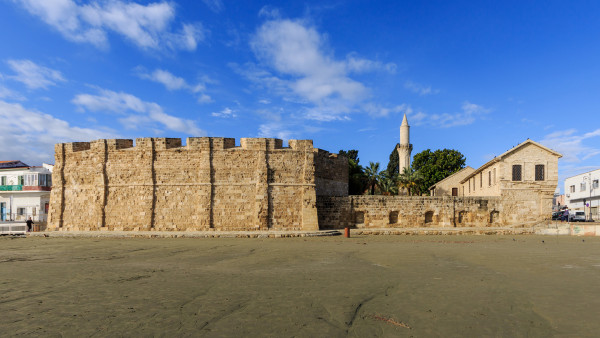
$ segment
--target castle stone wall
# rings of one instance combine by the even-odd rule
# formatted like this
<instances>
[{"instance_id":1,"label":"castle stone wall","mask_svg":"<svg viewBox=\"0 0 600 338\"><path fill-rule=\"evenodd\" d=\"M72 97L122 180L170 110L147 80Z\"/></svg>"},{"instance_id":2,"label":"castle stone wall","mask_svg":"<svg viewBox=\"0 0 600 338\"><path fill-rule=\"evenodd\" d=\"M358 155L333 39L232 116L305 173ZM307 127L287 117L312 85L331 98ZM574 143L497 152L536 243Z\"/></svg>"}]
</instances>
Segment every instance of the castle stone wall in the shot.
<instances>
[{"instance_id":1,"label":"castle stone wall","mask_svg":"<svg viewBox=\"0 0 600 338\"><path fill-rule=\"evenodd\" d=\"M136 139L135 147L132 140L100 140L89 142L57 144L49 220L49 229L84 230L252 230L270 229L291 230L318 230L316 195L347 195L347 160L314 148L311 140L289 140L289 147L282 147L282 141L277 139L255 138L241 139L239 148L235 146L235 140L230 138L188 138L184 147L180 139L156 138ZM316 179L324 183L322 187L316 188Z\"/></svg>"},{"instance_id":2,"label":"castle stone wall","mask_svg":"<svg viewBox=\"0 0 600 338\"><path fill-rule=\"evenodd\" d=\"M441 197L417 196L366 196L362 195L341 197L319 196L317 200L319 222L321 229L338 229L346 227L365 228L403 228L426 227L487 227L508 226L522 224L526 221L542 221L537 214L530 214L527 208L516 208L514 200L508 202L500 197L457 197L445 196ZM534 200L530 202L536 208L542 207Z\"/></svg>"}]
</instances>

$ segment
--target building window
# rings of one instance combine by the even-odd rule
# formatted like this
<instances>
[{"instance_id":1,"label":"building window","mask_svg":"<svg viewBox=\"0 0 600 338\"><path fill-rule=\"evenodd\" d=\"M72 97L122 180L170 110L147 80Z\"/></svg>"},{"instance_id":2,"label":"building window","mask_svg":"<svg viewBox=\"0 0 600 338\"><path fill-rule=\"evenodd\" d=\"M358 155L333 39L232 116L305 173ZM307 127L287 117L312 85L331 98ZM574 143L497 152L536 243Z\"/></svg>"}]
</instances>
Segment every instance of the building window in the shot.
<instances>
[{"instance_id":1,"label":"building window","mask_svg":"<svg viewBox=\"0 0 600 338\"><path fill-rule=\"evenodd\" d=\"M458 188L452 188L452 196L458 196Z\"/></svg>"},{"instance_id":2,"label":"building window","mask_svg":"<svg viewBox=\"0 0 600 338\"><path fill-rule=\"evenodd\" d=\"M21 176L18 176L18 185L24 185L24 178L21 174Z\"/></svg>"},{"instance_id":3,"label":"building window","mask_svg":"<svg viewBox=\"0 0 600 338\"><path fill-rule=\"evenodd\" d=\"M512 181L521 181L522 179L522 166L520 165L513 165L512 168Z\"/></svg>"},{"instance_id":4,"label":"building window","mask_svg":"<svg viewBox=\"0 0 600 338\"><path fill-rule=\"evenodd\" d=\"M580 186L580 191L586 191L586 183L584 182L585 183L581 183Z\"/></svg>"},{"instance_id":5,"label":"building window","mask_svg":"<svg viewBox=\"0 0 600 338\"><path fill-rule=\"evenodd\" d=\"M47 176L47 186L51 187L52 185L52 175L50 174L45 175Z\"/></svg>"},{"instance_id":6,"label":"building window","mask_svg":"<svg viewBox=\"0 0 600 338\"><path fill-rule=\"evenodd\" d=\"M599 188L599 180L594 180L593 183L592 188L595 189Z\"/></svg>"},{"instance_id":7,"label":"building window","mask_svg":"<svg viewBox=\"0 0 600 338\"><path fill-rule=\"evenodd\" d=\"M488 173L488 184L491 188L492 182L492 173L490 170Z\"/></svg>"},{"instance_id":8,"label":"building window","mask_svg":"<svg viewBox=\"0 0 600 338\"><path fill-rule=\"evenodd\" d=\"M573 193L575 192L575 185L571 185L570 188L570 192Z\"/></svg>"},{"instance_id":9,"label":"building window","mask_svg":"<svg viewBox=\"0 0 600 338\"><path fill-rule=\"evenodd\" d=\"M38 175L36 174L27 174L29 175L25 175L25 185L28 186L38 186Z\"/></svg>"},{"instance_id":10,"label":"building window","mask_svg":"<svg viewBox=\"0 0 600 338\"><path fill-rule=\"evenodd\" d=\"M39 184L40 186L44 186L48 185L46 183L46 179L47 175L43 174L41 175L39 175Z\"/></svg>"},{"instance_id":11,"label":"building window","mask_svg":"<svg viewBox=\"0 0 600 338\"><path fill-rule=\"evenodd\" d=\"M20 217L21 216L26 214L26 209L24 208L17 208L17 213Z\"/></svg>"},{"instance_id":12,"label":"building window","mask_svg":"<svg viewBox=\"0 0 600 338\"><path fill-rule=\"evenodd\" d=\"M535 180L538 181L544 181L544 165L538 164L539 165L535 165Z\"/></svg>"},{"instance_id":13,"label":"building window","mask_svg":"<svg viewBox=\"0 0 600 338\"><path fill-rule=\"evenodd\" d=\"M484 187L483 186L483 172L480 172L480 188Z\"/></svg>"},{"instance_id":14,"label":"building window","mask_svg":"<svg viewBox=\"0 0 600 338\"><path fill-rule=\"evenodd\" d=\"M1 178L0 176L0 185L6 185L6 176L2 176Z\"/></svg>"},{"instance_id":15,"label":"building window","mask_svg":"<svg viewBox=\"0 0 600 338\"><path fill-rule=\"evenodd\" d=\"M495 185L496 182L496 168L494 168L493 171L493 181Z\"/></svg>"}]
</instances>

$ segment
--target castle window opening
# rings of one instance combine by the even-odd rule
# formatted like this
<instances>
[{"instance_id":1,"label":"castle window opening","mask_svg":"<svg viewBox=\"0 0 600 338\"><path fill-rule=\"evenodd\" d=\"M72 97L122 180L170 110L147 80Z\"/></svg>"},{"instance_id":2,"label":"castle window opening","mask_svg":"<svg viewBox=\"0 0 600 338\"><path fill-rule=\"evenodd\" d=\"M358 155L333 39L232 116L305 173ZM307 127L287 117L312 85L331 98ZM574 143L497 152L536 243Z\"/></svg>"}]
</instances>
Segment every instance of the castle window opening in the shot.
<instances>
[{"instance_id":1,"label":"castle window opening","mask_svg":"<svg viewBox=\"0 0 600 338\"><path fill-rule=\"evenodd\" d=\"M520 165L513 165L512 168L512 181L521 181L522 179L522 166Z\"/></svg>"},{"instance_id":2,"label":"castle window opening","mask_svg":"<svg viewBox=\"0 0 600 338\"><path fill-rule=\"evenodd\" d=\"M391 211L389 215L389 224L397 224L398 222L398 211Z\"/></svg>"},{"instance_id":3,"label":"castle window opening","mask_svg":"<svg viewBox=\"0 0 600 338\"><path fill-rule=\"evenodd\" d=\"M466 211L460 211L458 215L458 223L461 224L465 221L466 213Z\"/></svg>"},{"instance_id":4,"label":"castle window opening","mask_svg":"<svg viewBox=\"0 0 600 338\"><path fill-rule=\"evenodd\" d=\"M427 211L425 214L425 221L426 225L428 223L432 223L433 221L433 211Z\"/></svg>"},{"instance_id":5,"label":"castle window opening","mask_svg":"<svg viewBox=\"0 0 600 338\"><path fill-rule=\"evenodd\" d=\"M537 164L539 165L535 165L535 180L538 181L544 181L544 165L542 164Z\"/></svg>"},{"instance_id":6,"label":"castle window opening","mask_svg":"<svg viewBox=\"0 0 600 338\"><path fill-rule=\"evenodd\" d=\"M483 172L480 172L480 188L484 187L483 186Z\"/></svg>"},{"instance_id":7,"label":"castle window opening","mask_svg":"<svg viewBox=\"0 0 600 338\"><path fill-rule=\"evenodd\" d=\"M490 186L491 188L492 182L492 173L490 170L488 173L488 186Z\"/></svg>"},{"instance_id":8,"label":"castle window opening","mask_svg":"<svg viewBox=\"0 0 600 338\"><path fill-rule=\"evenodd\" d=\"M357 211L355 214L355 223L358 224L364 224L364 212L362 211Z\"/></svg>"},{"instance_id":9,"label":"castle window opening","mask_svg":"<svg viewBox=\"0 0 600 338\"><path fill-rule=\"evenodd\" d=\"M495 210L490 213L490 223L492 223L492 224L497 222L499 217L499 212Z\"/></svg>"}]
</instances>

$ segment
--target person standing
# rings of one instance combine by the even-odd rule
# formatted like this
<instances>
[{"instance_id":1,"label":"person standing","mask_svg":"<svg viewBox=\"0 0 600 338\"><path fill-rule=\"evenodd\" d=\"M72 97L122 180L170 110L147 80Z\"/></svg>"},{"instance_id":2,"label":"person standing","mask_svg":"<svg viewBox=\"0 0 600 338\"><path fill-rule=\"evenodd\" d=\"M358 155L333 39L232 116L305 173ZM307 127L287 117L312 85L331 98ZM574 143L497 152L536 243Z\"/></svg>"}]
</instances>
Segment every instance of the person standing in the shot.
<instances>
[{"instance_id":1,"label":"person standing","mask_svg":"<svg viewBox=\"0 0 600 338\"><path fill-rule=\"evenodd\" d=\"M32 231L32 226L34 222L33 222L31 217L28 217L30 218L26 221L27 227L27 231L30 232Z\"/></svg>"}]
</instances>

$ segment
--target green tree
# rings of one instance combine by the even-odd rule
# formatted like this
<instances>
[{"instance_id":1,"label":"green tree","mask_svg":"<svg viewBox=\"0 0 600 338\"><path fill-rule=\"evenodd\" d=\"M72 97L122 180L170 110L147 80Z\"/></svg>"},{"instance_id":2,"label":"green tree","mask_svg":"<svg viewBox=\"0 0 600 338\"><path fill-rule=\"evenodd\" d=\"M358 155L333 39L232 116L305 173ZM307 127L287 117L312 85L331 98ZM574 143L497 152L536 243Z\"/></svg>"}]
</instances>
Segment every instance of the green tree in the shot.
<instances>
[{"instance_id":1,"label":"green tree","mask_svg":"<svg viewBox=\"0 0 600 338\"><path fill-rule=\"evenodd\" d=\"M456 150L448 149L438 150L432 151L428 149L416 154L413 157L412 167L422 175L423 179L418 185L419 191L429 193L429 187L458 171L465 167L466 160L463 154Z\"/></svg>"},{"instance_id":2,"label":"green tree","mask_svg":"<svg viewBox=\"0 0 600 338\"><path fill-rule=\"evenodd\" d=\"M380 190L383 195L398 195L398 174L396 173L391 174L386 170L381 172L381 177L379 185Z\"/></svg>"},{"instance_id":3,"label":"green tree","mask_svg":"<svg viewBox=\"0 0 600 338\"><path fill-rule=\"evenodd\" d=\"M370 162L368 167L364 168L364 172L367 182L367 186L370 190L371 191L371 195L374 195L375 191L375 187L379 184L381 178L379 170L380 164L379 162L374 163Z\"/></svg>"},{"instance_id":4,"label":"green tree","mask_svg":"<svg viewBox=\"0 0 600 338\"><path fill-rule=\"evenodd\" d=\"M349 172L349 195L359 195L363 193L365 189L366 185L366 180L363 167L359 163L358 150L351 150L347 151L341 150L337 154L348 158Z\"/></svg>"},{"instance_id":5,"label":"green tree","mask_svg":"<svg viewBox=\"0 0 600 338\"><path fill-rule=\"evenodd\" d=\"M392 151L389 156L389 161L387 167L387 171L390 175L399 174L399 155L397 149L398 145L400 144L396 144L396 145Z\"/></svg>"},{"instance_id":6,"label":"green tree","mask_svg":"<svg viewBox=\"0 0 600 338\"><path fill-rule=\"evenodd\" d=\"M412 167L405 167L398 177L399 186L407 192L409 196L415 195L419 195L421 191L420 189L420 185L423 180L422 174L417 170Z\"/></svg>"}]
</instances>

